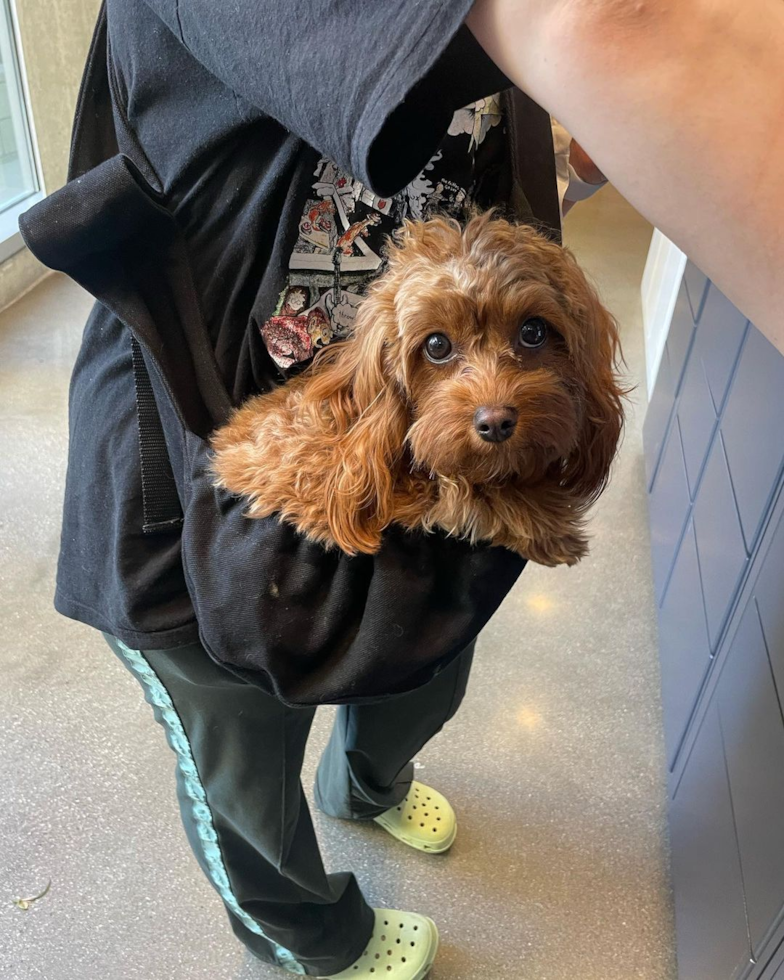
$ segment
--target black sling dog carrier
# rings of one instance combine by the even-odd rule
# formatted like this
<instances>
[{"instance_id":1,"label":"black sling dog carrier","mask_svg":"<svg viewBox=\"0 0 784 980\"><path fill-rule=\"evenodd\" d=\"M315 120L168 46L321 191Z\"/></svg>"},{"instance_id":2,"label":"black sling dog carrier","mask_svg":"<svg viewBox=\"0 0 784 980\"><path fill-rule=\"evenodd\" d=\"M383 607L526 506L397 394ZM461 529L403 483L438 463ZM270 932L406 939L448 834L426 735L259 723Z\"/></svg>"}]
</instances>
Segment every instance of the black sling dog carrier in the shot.
<instances>
[{"instance_id":1,"label":"black sling dog carrier","mask_svg":"<svg viewBox=\"0 0 784 980\"><path fill-rule=\"evenodd\" d=\"M101 11L80 93L67 184L23 216L20 226L27 246L48 267L66 273L102 303L128 329L137 400L145 534L180 527L182 561L202 643L216 661L292 705L378 700L426 683L469 644L490 618L521 572L525 561L502 548L475 547L439 534L424 535L390 528L379 555L351 557L316 546L274 518L253 521L244 516L245 503L215 488L209 470L208 434L229 417L233 404L217 364L199 304L182 235L159 194L129 157L119 151L107 65L106 14ZM512 143L516 148L514 193L530 202L536 218L557 236L560 229L549 116L518 92L506 95Z\"/></svg>"}]
</instances>

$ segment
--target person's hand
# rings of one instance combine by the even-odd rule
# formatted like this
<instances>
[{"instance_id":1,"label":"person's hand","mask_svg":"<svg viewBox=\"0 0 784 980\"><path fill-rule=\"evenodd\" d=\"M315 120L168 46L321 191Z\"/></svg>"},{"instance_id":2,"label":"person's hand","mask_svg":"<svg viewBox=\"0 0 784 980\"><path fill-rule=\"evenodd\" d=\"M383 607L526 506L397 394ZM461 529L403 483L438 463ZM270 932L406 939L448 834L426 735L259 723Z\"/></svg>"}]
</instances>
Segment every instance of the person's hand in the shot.
<instances>
[{"instance_id":1,"label":"person's hand","mask_svg":"<svg viewBox=\"0 0 784 980\"><path fill-rule=\"evenodd\" d=\"M569 162L572 166L580 179L590 184L599 184L606 181L606 177L593 161L573 137L570 144L570 149Z\"/></svg>"}]
</instances>

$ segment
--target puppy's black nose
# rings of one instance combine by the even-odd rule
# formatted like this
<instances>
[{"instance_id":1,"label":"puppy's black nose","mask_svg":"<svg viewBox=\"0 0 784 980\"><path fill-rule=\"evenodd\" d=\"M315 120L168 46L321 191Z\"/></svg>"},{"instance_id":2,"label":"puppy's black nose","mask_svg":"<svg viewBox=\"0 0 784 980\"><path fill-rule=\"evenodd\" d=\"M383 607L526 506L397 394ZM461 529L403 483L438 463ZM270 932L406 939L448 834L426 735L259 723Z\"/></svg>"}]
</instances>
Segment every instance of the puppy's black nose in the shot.
<instances>
[{"instance_id":1,"label":"puppy's black nose","mask_svg":"<svg viewBox=\"0 0 784 980\"><path fill-rule=\"evenodd\" d=\"M498 443L505 441L513 435L518 419L518 411L512 407L492 406L483 406L476 410L474 417L474 427L479 436L484 440L489 442Z\"/></svg>"}]
</instances>

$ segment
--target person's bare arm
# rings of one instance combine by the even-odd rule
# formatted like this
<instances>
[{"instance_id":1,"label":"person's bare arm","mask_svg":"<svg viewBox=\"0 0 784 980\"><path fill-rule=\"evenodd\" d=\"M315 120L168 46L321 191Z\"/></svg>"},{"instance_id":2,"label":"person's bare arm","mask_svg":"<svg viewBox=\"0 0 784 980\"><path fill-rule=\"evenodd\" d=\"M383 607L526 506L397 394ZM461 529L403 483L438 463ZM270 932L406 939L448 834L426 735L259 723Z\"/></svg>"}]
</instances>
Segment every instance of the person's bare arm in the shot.
<instances>
[{"instance_id":1,"label":"person's bare arm","mask_svg":"<svg viewBox=\"0 0 784 980\"><path fill-rule=\"evenodd\" d=\"M784 156L784 0L578 0L477 0L466 22L484 48L508 77L563 123L598 166L638 210L676 242L738 306L784 352L784 186L779 165Z\"/></svg>"}]
</instances>

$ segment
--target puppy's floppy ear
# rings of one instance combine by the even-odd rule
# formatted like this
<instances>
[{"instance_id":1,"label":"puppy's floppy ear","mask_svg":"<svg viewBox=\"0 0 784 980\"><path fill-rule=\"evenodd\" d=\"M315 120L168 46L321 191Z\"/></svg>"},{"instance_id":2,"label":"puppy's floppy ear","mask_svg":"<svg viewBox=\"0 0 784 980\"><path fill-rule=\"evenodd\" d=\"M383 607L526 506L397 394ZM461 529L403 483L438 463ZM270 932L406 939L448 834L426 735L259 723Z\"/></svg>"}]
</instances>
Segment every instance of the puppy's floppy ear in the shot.
<instances>
[{"instance_id":1,"label":"puppy's floppy ear","mask_svg":"<svg viewBox=\"0 0 784 980\"><path fill-rule=\"evenodd\" d=\"M323 499L331 534L341 549L349 553L377 551L382 531L392 521L396 474L403 452L409 421L405 397L394 376L392 344L395 336L395 320L391 297L376 289L364 300L358 312L354 339L328 347L317 358L305 395L315 421L324 427L324 438L333 446L334 462L324 474Z\"/></svg>"},{"instance_id":2,"label":"puppy's floppy ear","mask_svg":"<svg viewBox=\"0 0 784 980\"><path fill-rule=\"evenodd\" d=\"M623 398L629 392L621 384L617 369L620 358L620 350L617 321L603 305L597 294L575 263L572 274L578 277L572 285L578 287L570 293L580 299L573 303L573 313L580 327L581 339L578 349L570 351L577 366L582 385L584 414L577 445L566 461L563 474L564 484L587 502L598 497L606 485L623 429Z\"/></svg>"}]
</instances>

